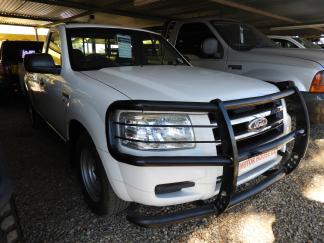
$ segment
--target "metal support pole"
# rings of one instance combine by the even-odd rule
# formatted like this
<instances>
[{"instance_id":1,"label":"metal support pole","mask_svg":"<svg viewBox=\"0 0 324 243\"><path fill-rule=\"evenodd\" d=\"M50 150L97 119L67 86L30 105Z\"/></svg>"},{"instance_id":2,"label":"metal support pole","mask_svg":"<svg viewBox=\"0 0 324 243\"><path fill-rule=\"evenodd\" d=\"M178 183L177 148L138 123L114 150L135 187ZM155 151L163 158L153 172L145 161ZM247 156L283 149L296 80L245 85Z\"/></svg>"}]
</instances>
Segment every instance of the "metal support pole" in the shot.
<instances>
[{"instance_id":1,"label":"metal support pole","mask_svg":"<svg viewBox=\"0 0 324 243\"><path fill-rule=\"evenodd\" d=\"M34 28L35 30L36 41L39 41L38 30L36 27Z\"/></svg>"}]
</instances>

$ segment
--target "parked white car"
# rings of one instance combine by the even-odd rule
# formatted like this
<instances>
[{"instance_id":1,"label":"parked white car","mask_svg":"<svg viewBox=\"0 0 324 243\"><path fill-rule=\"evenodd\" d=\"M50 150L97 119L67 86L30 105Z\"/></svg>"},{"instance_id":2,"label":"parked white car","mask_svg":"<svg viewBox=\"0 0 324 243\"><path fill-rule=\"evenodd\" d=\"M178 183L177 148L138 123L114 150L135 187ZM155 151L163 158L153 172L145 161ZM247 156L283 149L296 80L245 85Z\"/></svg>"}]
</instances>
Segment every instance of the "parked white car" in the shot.
<instances>
[{"instance_id":1,"label":"parked white car","mask_svg":"<svg viewBox=\"0 0 324 243\"><path fill-rule=\"evenodd\" d=\"M293 48L310 49L323 50L319 45L315 44L311 41L301 37L295 36L285 36L273 35L269 35L268 38L269 38L273 41L279 46L285 48Z\"/></svg>"},{"instance_id":2,"label":"parked white car","mask_svg":"<svg viewBox=\"0 0 324 243\"><path fill-rule=\"evenodd\" d=\"M214 203L174 214L151 217L138 215L129 215L128 219L137 224L147 226L180 221L189 218L211 214L219 214L227 208L261 191L295 169L305 152L308 140L309 124L305 104L297 88L289 83L284 83L278 86L251 78L191 66L168 42L159 35L148 31L101 25L71 24L58 26L50 30L43 54L34 54L25 56L25 67L28 72L24 77L30 100L30 113L34 123L38 113L69 145L75 164L78 169L85 198L91 209L98 214L114 214L126 208L129 201L152 206L165 206L215 198ZM287 112L285 100L292 98L299 104L296 128L292 130L290 117ZM267 175L265 179L248 190L240 193L236 193L236 187L261 175ZM286 152L286 144L295 139L294 148L291 153Z\"/></svg>"},{"instance_id":3,"label":"parked white car","mask_svg":"<svg viewBox=\"0 0 324 243\"><path fill-rule=\"evenodd\" d=\"M193 65L242 75L266 81L275 82L280 82L289 80L293 82L302 92L307 103L312 123L324 123L324 52L311 49L296 49L280 48L272 41L263 34L250 25L230 20L221 20L213 18L198 18L178 21L172 21L168 23L164 34L169 41L184 55L188 58Z\"/></svg>"}]
</instances>

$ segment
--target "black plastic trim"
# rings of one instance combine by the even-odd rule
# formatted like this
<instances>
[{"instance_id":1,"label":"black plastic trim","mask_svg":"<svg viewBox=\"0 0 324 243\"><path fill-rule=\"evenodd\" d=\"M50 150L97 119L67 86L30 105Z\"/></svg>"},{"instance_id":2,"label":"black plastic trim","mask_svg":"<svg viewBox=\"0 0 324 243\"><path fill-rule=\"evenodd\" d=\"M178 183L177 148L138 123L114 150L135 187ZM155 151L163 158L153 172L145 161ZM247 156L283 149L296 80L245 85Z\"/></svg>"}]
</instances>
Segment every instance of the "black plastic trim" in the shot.
<instances>
[{"instance_id":1,"label":"black plastic trim","mask_svg":"<svg viewBox=\"0 0 324 243\"><path fill-rule=\"evenodd\" d=\"M220 142L224 145L228 144L229 149L233 148L237 151L237 147L231 122L226 110L231 109L258 104L261 104L281 99L296 93L297 88L288 86L290 87L286 90L269 95L245 99L223 102L220 100L214 100L209 103L199 102L183 102L161 101L131 100L116 101L110 105L106 114L106 126L107 142L108 148L111 154L116 160L120 162L138 166L174 166L178 165L185 166L192 166L196 164L198 166L205 165L218 166L229 165L232 158L233 160L234 153L232 156L231 152L226 152L220 156L211 156L207 157L196 156L184 157L186 156L172 157L160 157L134 156L121 153L117 147L116 141L123 138L117 137L116 130L115 112L119 110L150 111L163 111L194 112L206 112L212 114L217 122L219 131L226 133L221 136L221 141L216 140L212 142ZM211 142L212 141L196 141L199 143Z\"/></svg>"},{"instance_id":2,"label":"black plastic trim","mask_svg":"<svg viewBox=\"0 0 324 243\"><path fill-rule=\"evenodd\" d=\"M269 176L265 179L257 184L256 186L239 193L235 194L231 199L229 204L228 207L231 207L236 205L256 195L269 187L281 179L285 176L285 172L282 170L278 170L276 171L275 171Z\"/></svg>"},{"instance_id":3,"label":"black plastic trim","mask_svg":"<svg viewBox=\"0 0 324 243\"><path fill-rule=\"evenodd\" d=\"M278 138L275 140L268 142L256 147L250 147L246 148L242 151L239 154L239 161L242 161L255 156L279 147L280 145L285 144L293 140L297 137L299 136L303 136L305 134L305 130L301 129L300 130L296 130Z\"/></svg>"},{"instance_id":4,"label":"black plastic trim","mask_svg":"<svg viewBox=\"0 0 324 243\"><path fill-rule=\"evenodd\" d=\"M250 106L263 104L268 103L272 101L279 100L288 96L292 95L297 91L293 88L290 88L283 91L276 93L268 95L258 97L242 99L238 100L228 101L224 101L224 105L226 109L233 109L246 106Z\"/></svg>"},{"instance_id":5,"label":"black plastic trim","mask_svg":"<svg viewBox=\"0 0 324 243\"><path fill-rule=\"evenodd\" d=\"M206 204L199 207L170 214L161 215L153 216L144 216L133 214L127 215L127 220L137 225L144 227L155 227L167 224L183 222L195 218L200 218L212 215L220 215L224 210L220 211L215 203L210 204ZM275 171L264 180L259 183L254 187L245 191L232 196L228 204L226 210L257 194L261 192L266 189L279 180L285 176L284 170L279 170Z\"/></svg>"},{"instance_id":6,"label":"black plastic trim","mask_svg":"<svg viewBox=\"0 0 324 243\"><path fill-rule=\"evenodd\" d=\"M138 166L157 166L161 167L170 166L228 166L232 165L232 160L225 156L182 156L176 157L172 156L168 157L164 156L150 156L141 157L120 153L113 156L119 161L127 161L127 164Z\"/></svg>"},{"instance_id":7,"label":"black plastic trim","mask_svg":"<svg viewBox=\"0 0 324 243\"><path fill-rule=\"evenodd\" d=\"M223 172L220 191L213 202L199 207L183 211L165 215L149 216L143 216L132 213L127 216L127 219L137 225L148 227L171 223L181 222L185 220L214 214L217 215L229 208L257 194L276 182L287 174L291 173L298 165L300 161L305 155L309 139L310 127L308 112L305 102L297 87L291 82L276 83L281 91L270 95L245 99L230 101L213 100L209 103L189 102L175 102L132 100L115 102L108 108L106 116L107 132L107 142L108 148L112 156L118 161L138 166L223 166ZM207 112L212 122L216 122L218 131L222 146L221 154L217 156L185 156L171 157L161 156L139 157L121 153L117 148L116 141L116 134L115 113L119 110L152 111L199 112ZM269 141L261 141L258 145L252 144L238 150L231 121L227 112L228 110L271 102L286 98L292 99L294 113L296 116L296 129L287 134L273 138ZM291 141L295 141L291 153L281 153L282 159L279 170L270 170L264 174L265 178L261 182L242 192L236 192L238 174L239 162L270 150L280 147Z\"/></svg>"},{"instance_id":8,"label":"black plastic trim","mask_svg":"<svg viewBox=\"0 0 324 243\"><path fill-rule=\"evenodd\" d=\"M155 188L155 194L158 195L175 192L179 191L184 188L188 188L196 186L195 185L195 183L190 181L183 181L185 182L180 182L164 184L157 185Z\"/></svg>"},{"instance_id":9,"label":"black plastic trim","mask_svg":"<svg viewBox=\"0 0 324 243\"><path fill-rule=\"evenodd\" d=\"M127 215L127 220L139 226L146 227L151 227L163 225L173 223L178 223L195 218L200 218L205 217L209 215L213 215L218 214L218 212L217 208L212 206L213 205L205 205L200 207L191 209L184 211L178 212L171 214L166 215L148 216L143 216L132 214Z\"/></svg>"}]
</instances>

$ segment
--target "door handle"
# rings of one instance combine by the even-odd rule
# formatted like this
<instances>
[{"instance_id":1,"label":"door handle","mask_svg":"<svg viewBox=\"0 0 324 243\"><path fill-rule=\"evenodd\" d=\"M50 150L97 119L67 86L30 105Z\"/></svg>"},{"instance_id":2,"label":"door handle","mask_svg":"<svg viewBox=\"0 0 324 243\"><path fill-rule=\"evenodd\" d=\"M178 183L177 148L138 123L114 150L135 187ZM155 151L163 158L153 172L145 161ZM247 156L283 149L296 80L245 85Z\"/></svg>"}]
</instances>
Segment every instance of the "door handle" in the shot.
<instances>
[{"instance_id":1,"label":"door handle","mask_svg":"<svg viewBox=\"0 0 324 243\"><path fill-rule=\"evenodd\" d=\"M242 65L228 65L228 69L229 68L233 70L242 70Z\"/></svg>"}]
</instances>

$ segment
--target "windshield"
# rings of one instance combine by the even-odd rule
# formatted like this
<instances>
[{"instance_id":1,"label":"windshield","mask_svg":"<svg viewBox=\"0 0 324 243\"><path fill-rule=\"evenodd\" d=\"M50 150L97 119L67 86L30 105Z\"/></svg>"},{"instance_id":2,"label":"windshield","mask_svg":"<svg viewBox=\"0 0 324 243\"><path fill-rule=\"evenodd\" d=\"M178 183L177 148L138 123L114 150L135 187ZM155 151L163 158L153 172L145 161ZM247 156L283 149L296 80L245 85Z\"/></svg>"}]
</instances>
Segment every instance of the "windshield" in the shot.
<instances>
[{"instance_id":1,"label":"windshield","mask_svg":"<svg viewBox=\"0 0 324 243\"><path fill-rule=\"evenodd\" d=\"M297 41L301 44L306 48L315 49L322 49L321 47L306 39L299 37L293 37L293 39Z\"/></svg>"},{"instance_id":2,"label":"windshield","mask_svg":"<svg viewBox=\"0 0 324 243\"><path fill-rule=\"evenodd\" d=\"M240 51L245 50L249 50L255 48L267 48L271 47L272 48L277 47L273 41L268 38L262 33L250 25L232 22L226 22L212 21L211 23L226 42L229 46L236 50Z\"/></svg>"},{"instance_id":3,"label":"windshield","mask_svg":"<svg viewBox=\"0 0 324 243\"><path fill-rule=\"evenodd\" d=\"M81 71L82 70L96 70L108 67L131 66L158 65L188 65L186 61L182 58L172 46L159 35L142 31L108 28L72 28L67 30L67 35L71 65L73 70Z\"/></svg>"}]
</instances>

